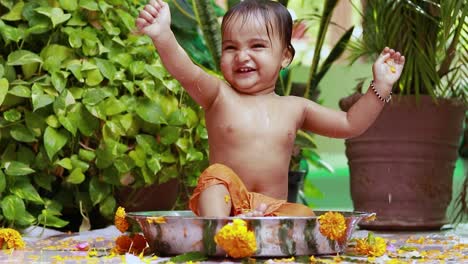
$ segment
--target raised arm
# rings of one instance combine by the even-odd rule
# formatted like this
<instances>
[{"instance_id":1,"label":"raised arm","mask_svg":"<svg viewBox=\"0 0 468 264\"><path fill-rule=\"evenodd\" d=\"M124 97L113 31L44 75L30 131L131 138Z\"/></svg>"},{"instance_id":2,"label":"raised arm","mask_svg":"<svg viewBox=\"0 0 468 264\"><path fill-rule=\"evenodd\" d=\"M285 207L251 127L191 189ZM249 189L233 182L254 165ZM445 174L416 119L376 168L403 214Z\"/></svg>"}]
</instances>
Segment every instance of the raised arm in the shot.
<instances>
[{"instance_id":1,"label":"raised arm","mask_svg":"<svg viewBox=\"0 0 468 264\"><path fill-rule=\"evenodd\" d=\"M311 101L303 100L304 112L304 120L302 128L325 136L339 138L348 138L357 136L365 132L378 116L385 105L385 101L390 95L393 84L397 81L400 76L404 66L405 58L400 53L386 47L382 52L376 61L373 66L373 71L374 79L373 84L374 88L370 87L366 93L346 112L338 111L326 108Z\"/></svg>"},{"instance_id":2,"label":"raised arm","mask_svg":"<svg viewBox=\"0 0 468 264\"><path fill-rule=\"evenodd\" d=\"M149 36L152 40L158 52L164 66L174 78L178 80L196 102L206 109L213 103L223 82L220 79L205 72L201 68L194 64L183 48L178 43L170 27L171 21L169 5L161 0L150 0L141 12L136 20L137 27L140 32Z\"/></svg>"}]
</instances>

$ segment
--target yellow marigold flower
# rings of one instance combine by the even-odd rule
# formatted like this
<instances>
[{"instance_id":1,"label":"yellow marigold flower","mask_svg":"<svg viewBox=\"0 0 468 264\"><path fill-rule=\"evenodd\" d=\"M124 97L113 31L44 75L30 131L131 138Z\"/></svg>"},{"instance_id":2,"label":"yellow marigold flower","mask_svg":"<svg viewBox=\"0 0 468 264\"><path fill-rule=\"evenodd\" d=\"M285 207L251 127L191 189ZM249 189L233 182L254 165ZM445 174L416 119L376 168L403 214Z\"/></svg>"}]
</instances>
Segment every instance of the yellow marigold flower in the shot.
<instances>
[{"instance_id":1,"label":"yellow marigold flower","mask_svg":"<svg viewBox=\"0 0 468 264\"><path fill-rule=\"evenodd\" d=\"M341 213L335 212L328 212L318 217L319 225L320 223L319 229L322 235L323 235L330 239L339 241L345 238L347 226L346 225L346 221L344 217Z\"/></svg>"},{"instance_id":2,"label":"yellow marigold flower","mask_svg":"<svg viewBox=\"0 0 468 264\"><path fill-rule=\"evenodd\" d=\"M224 198L226 204L229 203L230 199L230 196L229 195L225 195Z\"/></svg>"},{"instance_id":3,"label":"yellow marigold flower","mask_svg":"<svg viewBox=\"0 0 468 264\"><path fill-rule=\"evenodd\" d=\"M378 257L383 255L386 251L387 244L385 240L386 239L384 239L380 237L375 237L370 231L367 238L357 239L356 240L357 244L355 249L357 254L362 255L366 255L372 257Z\"/></svg>"},{"instance_id":4,"label":"yellow marigold flower","mask_svg":"<svg viewBox=\"0 0 468 264\"><path fill-rule=\"evenodd\" d=\"M122 233L127 231L129 227L129 223L127 222L126 217L125 209L122 207L118 207L118 208L115 214L114 223L117 229Z\"/></svg>"},{"instance_id":5,"label":"yellow marigold flower","mask_svg":"<svg viewBox=\"0 0 468 264\"><path fill-rule=\"evenodd\" d=\"M1 228L0 231L0 249L21 249L25 247L25 244L20 233L17 231L13 229L9 228Z\"/></svg>"},{"instance_id":6,"label":"yellow marigold flower","mask_svg":"<svg viewBox=\"0 0 468 264\"><path fill-rule=\"evenodd\" d=\"M255 235L253 231L249 231L247 227L247 223L241 219L234 219L232 223L227 224L220 229L214 238L215 242L223 249L225 250L228 255L234 258L240 258L252 256L257 249Z\"/></svg>"},{"instance_id":7,"label":"yellow marigold flower","mask_svg":"<svg viewBox=\"0 0 468 264\"><path fill-rule=\"evenodd\" d=\"M314 258L316 257L312 256L314 255L310 256L309 261L311 264L315 264L318 260Z\"/></svg>"}]
</instances>

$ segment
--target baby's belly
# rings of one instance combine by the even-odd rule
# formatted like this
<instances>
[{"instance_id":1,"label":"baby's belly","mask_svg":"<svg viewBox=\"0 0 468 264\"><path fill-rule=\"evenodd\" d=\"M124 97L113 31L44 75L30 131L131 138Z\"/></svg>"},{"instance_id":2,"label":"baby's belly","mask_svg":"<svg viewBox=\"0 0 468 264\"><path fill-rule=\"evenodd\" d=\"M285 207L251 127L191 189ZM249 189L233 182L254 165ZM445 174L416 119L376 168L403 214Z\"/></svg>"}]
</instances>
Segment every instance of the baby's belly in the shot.
<instances>
[{"instance_id":1,"label":"baby's belly","mask_svg":"<svg viewBox=\"0 0 468 264\"><path fill-rule=\"evenodd\" d=\"M221 163L231 168L242 180L249 191L256 192L279 199L287 199L289 160L282 160L278 159L282 155L275 155L275 159L267 159L259 157L253 157L250 155L245 155L242 157L235 156L227 157L225 156L221 159L211 160L211 163Z\"/></svg>"}]
</instances>

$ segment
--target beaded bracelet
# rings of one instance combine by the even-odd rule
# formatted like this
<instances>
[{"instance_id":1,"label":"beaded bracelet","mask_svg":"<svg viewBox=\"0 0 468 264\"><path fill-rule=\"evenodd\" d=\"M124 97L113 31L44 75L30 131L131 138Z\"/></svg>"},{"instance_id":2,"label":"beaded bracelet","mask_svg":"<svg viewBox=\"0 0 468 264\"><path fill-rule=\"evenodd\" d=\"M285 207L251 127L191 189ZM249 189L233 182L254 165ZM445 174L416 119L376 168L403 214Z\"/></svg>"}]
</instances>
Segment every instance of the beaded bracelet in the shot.
<instances>
[{"instance_id":1,"label":"beaded bracelet","mask_svg":"<svg viewBox=\"0 0 468 264\"><path fill-rule=\"evenodd\" d=\"M392 91L390 91L390 93L387 98L384 99L379 93L376 89L374 85L374 80L371 80L370 86L371 88L379 99L383 102L384 102L388 103L391 99Z\"/></svg>"}]
</instances>

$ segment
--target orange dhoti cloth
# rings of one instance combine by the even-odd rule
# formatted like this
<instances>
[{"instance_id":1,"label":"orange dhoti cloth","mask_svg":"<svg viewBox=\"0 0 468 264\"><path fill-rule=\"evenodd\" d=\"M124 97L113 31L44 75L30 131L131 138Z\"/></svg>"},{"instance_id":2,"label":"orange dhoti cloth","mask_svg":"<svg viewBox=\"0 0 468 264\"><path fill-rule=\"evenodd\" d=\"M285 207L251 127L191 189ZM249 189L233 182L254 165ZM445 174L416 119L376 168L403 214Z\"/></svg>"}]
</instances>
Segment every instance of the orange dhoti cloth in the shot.
<instances>
[{"instance_id":1,"label":"orange dhoti cloth","mask_svg":"<svg viewBox=\"0 0 468 264\"><path fill-rule=\"evenodd\" d=\"M264 216L314 216L312 209L302 204L292 203L270 197L259 193L249 192L239 177L233 170L226 166L221 164L213 164L204 171L199 178L197 186L189 202L189 207L196 215L200 215L198 209L199 198L201 193L206 189L214 185L222 184L227 188L230 195L232 205L231 212L231 216L233 216L255 210L262 203L268 205ZM224 197L220 197L220 199L224 199Z\"/></svg>"}]
</instances>

